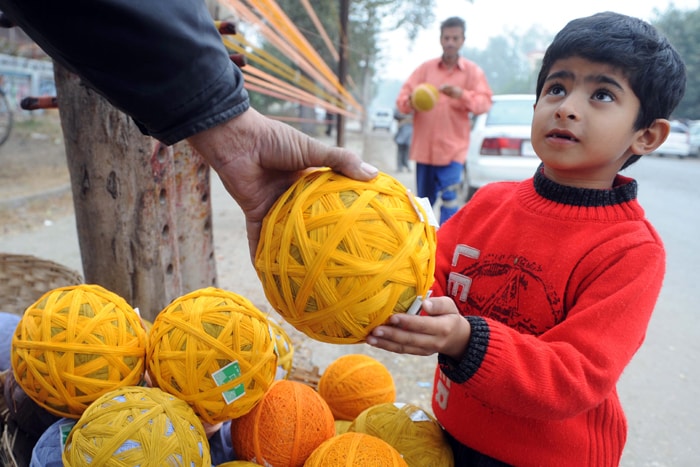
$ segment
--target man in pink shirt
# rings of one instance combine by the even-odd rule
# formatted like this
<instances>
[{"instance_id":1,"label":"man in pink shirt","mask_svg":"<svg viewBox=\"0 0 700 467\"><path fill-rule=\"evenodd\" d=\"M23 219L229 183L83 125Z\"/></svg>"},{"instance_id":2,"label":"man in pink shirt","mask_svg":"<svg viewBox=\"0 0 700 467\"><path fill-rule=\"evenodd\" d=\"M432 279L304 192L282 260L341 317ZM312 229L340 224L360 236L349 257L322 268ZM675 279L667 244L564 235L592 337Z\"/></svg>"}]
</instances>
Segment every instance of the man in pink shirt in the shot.
<instances>
[{"instance_id":1,"label":"man in pink shirt","mask_svg":"<svg viewBox=\"0 0 700 467\"><path fill-rule=\"evenodd\" d=\"M492 92L482 69L474 63L460 56L459 52L465 41L465 22L460 17L450 17L442 23L440 41L444 52L441 57L426 61L414 70L402 87L397 98L396 105L399 111L406 114L413 113L414 117L413 137L409 157L416 162L417 196L428 198L433 205L440 196L440 224L444 222L458 210L460 203L457 196L469 145L471 124L470 115L485 113L490 109ZM430 111L416 111L411 102L411 94L417 85L429 82L439 88L440 94L436 105Z\"/></svg>"}]
</instances>

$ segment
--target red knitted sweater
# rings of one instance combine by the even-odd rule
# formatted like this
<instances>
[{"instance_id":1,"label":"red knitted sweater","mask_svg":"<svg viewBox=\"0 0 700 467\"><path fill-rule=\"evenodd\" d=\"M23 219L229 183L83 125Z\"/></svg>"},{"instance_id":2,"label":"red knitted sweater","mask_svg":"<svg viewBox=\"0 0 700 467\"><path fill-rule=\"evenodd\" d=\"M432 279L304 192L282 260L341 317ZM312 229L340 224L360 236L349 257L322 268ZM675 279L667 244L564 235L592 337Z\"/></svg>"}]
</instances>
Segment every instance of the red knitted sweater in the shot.
<instances>
[{"instance_id":1,"label":"red knitted sweater","mask_svg":"<svg viewBox=\"0 0 700 467\"><path fill-rule=\"evenodd\" d=\"M469 344L461 362L439 354L432 402L434 413L448 432L464 445L489 456L517 466L618 466L626 438L627 424L615 387L620 375L642 343L665 273L665 251L661 240L636 199L636 181L619 175L610 191L565 187L548 180L539 170L534 178L518 183L494 183L483 188L438 231L437 265L433 296L451 296L473 328Z\"/></svg>"}]
</instances>

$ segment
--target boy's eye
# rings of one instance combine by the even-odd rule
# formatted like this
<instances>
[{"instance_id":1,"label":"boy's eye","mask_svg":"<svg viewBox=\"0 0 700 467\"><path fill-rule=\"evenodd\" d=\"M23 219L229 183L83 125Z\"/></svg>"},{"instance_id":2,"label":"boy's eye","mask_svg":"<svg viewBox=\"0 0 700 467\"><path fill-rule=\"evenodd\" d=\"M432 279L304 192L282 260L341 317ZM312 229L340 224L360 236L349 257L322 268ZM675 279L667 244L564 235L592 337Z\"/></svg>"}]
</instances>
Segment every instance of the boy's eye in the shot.
<instances>
[{"instance_id":1,"label":"boy's eye","mask_svg":"<svg viewBox=\"0 0 700 467\"><path fill-rule=\"evenodd\" d=\"M592 96L594 100L599 101L608 102L612 102L614 99L613 95L608 91L606 90L598 90Z\"/></svg>"},{"instance_id":2,"label":"boy's eye","mask_svg":"<svg viewBox=\"0 0 700 467\"><path fill-rule=\"evenodd\" d=\"M547 94L556 96L563 95L565 94L565 90L564 87L559 84L553 84L549 88L548 87Z\"/></svg>"}]
</instances>

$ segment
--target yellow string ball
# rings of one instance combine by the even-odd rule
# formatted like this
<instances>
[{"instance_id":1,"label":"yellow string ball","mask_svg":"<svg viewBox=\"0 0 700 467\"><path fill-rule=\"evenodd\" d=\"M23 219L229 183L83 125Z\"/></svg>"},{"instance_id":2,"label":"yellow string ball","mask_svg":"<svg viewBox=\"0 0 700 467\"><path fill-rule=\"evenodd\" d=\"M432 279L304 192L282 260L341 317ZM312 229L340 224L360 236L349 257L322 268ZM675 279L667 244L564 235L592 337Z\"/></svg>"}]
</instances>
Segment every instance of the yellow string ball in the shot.
<instances>
[{"instance_id":1,"label":"yellow string ball","mask_svg":"<svg viewBox=\"0 0 700 467\"><path fill-rule=\"evenodd\" d=\"M435 229L429 222L426 213L408 190L394 178L382 173L370 181L356 181L327 169L321 169L306 173L280 197L265 217L255 259L255 267L268 301L291 325L311 338L328 343L347 344L363 342L373 328L385 322L392 313L406 312L417 296L424 296L432 282L435 265Z\"/></svg>"},{"instance_id":2,"label":"yellow string ball","mask_svg":"<svg viewBox=\"0 0 700 467\"><path fill-rule=\"evenodd\" d=\"M189 405L170 394L155 388L131 386L111 391L98 399L84 412L69 434L62 456L64 467L96 466L105 467L137 466L144 467L171 465L188 466L212 466L209 445L203 425Z\"/></svg>"},{"instance_id":3,"label":"yellow string ball","mask_svg":"<svg viewBox=\"0 0 700 467\"><path fill-rule=\"evenodd\" d=\"M336 467L359 466L386 467L408 467L408 464L404 461L399 452L386 442L376 437L362 433L348 432L331 438L319 446L309 457L304 465L306 467Z\"/></svg>"},{"instance_id":4,"label":"yellow string ball","mask_svg":"<svg viewBox=\"0 0 700 467\"><path fill-rule=\"evenodd\" d=\"M384 403L369 408L362 412L348 427L348 432L359 432L375 436L385 441L396 449L403 457L407 464L413 467L450 467L454 466L453 453L440 425L434 417L419 407L412 404L394 403Z\"/></svg>"},{"instance_id":5,"label":"yellow string ball","mask_svg":"<svg viewBox=\"0 0 700 467\"><path fill-rule=\"evenodd\" d=\"M336 435L339 435L347 432L349 427L352 423L352 421L348 420L335 420L335 427Z\"/></svg>"},{"instance_id":6,"label":"yellow string ball","mask_svg":"<svg viewBox=\"0 0 700 467\"><path fill-rule=\"evenodd\" d=\"M249 411L258 403L274 380L277 362L267 317L245 298L232 292L212 287L194 291L176 299L157 315L150 332L147 359L148 372L154 385L167 392L175 395L190 404L203 421L214 424L242 416Z\"/></svg>"},{"instance_id":7,"label":"yellow string ball","mask_svg":"<svg viewBox=\"0 0 700 467\"><path fill-rule=\"evenodd\" d=\"M415 88L411 94L411 103L414 109L418 111L424 112L432 110L439 100L440 93L436 86L430 83L421 83Z\"/></svg>"},{"instance_id":8,"label":"yellow string ball","mask_svg":"<svg viewBox=\"0 0 700 467\"><path fill-rule=\"evenodd\" d=\"M338 358L329 365L319 379L318 392L328 404L333 414L335 419L352 421L362 412L368 408L381 403L395 402L396 392L394 381L388 369L379 361L369 356L362 354L348 354Z\"/></svg>"},{"instance_id":9,"label":"yellow string ball","mask_svg":"<svg viewBox=\"0 0 700 467\"><path fill-rule=\"evenodd\" d=\"M277 368L276 379L287 379L292 371L293 363L294 348L291 340L289 336L282 326L276 321L272 317L268 317L271 333L275 343L275 352L277 355Z\"/></svg>"},{"instance_id":10,"label":"yellow string ball","mask_svg":"<svg viewBox=\"0 0 700 467\"><path fill-rule=\"evenodd\" d=\"M12 341L12 368L16 381L31 399L51 413L58 416L77 419L89 405L103 394L120 387L140 384L144 376L147 334L136 311L120 296L98 285L81 284L53 289L27 308L15 330Z\"/></svg>"},{"instance_id":11,"label":"yellow string ball","mask_svg":"<svg viewBox=\"0 0 700 467\"><path fill-rule=\"evenodd\" d=\"M231 421L232 446L237 457L256 462L262 465L278 466L301 467L313 451L323 442L335 435L334 418L328 405L314 389L302 383L288 380L278 380L273 383L261 401L247 414Z\"/></svg>"}]
</instances>

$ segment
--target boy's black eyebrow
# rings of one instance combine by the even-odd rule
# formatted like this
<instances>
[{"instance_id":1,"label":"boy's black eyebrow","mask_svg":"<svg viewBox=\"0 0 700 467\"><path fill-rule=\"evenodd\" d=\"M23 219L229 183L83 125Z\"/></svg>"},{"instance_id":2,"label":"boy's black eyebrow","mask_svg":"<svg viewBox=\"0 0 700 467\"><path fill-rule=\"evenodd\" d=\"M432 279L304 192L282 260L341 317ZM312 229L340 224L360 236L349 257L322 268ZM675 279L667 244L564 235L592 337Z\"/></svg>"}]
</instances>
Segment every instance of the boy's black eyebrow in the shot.
<instances>
[{"instance_id":1,"label":"boy's black eyebrow","mask_svg":"<svg viewBox=\"0 0 700 467\"><path fill-rule=\"evenodd\" d=\"M583 80L586 82L592 82L600 84L608 84L613 86L621 90L625 89L614 79L607 75L603 74L599 74L597 75L588 76ZM564 79L573 80L575 75L572 72L565 70L560 70L548 76L545 80L545 82L558 79Z\"/></svg>"}]
</instances>

